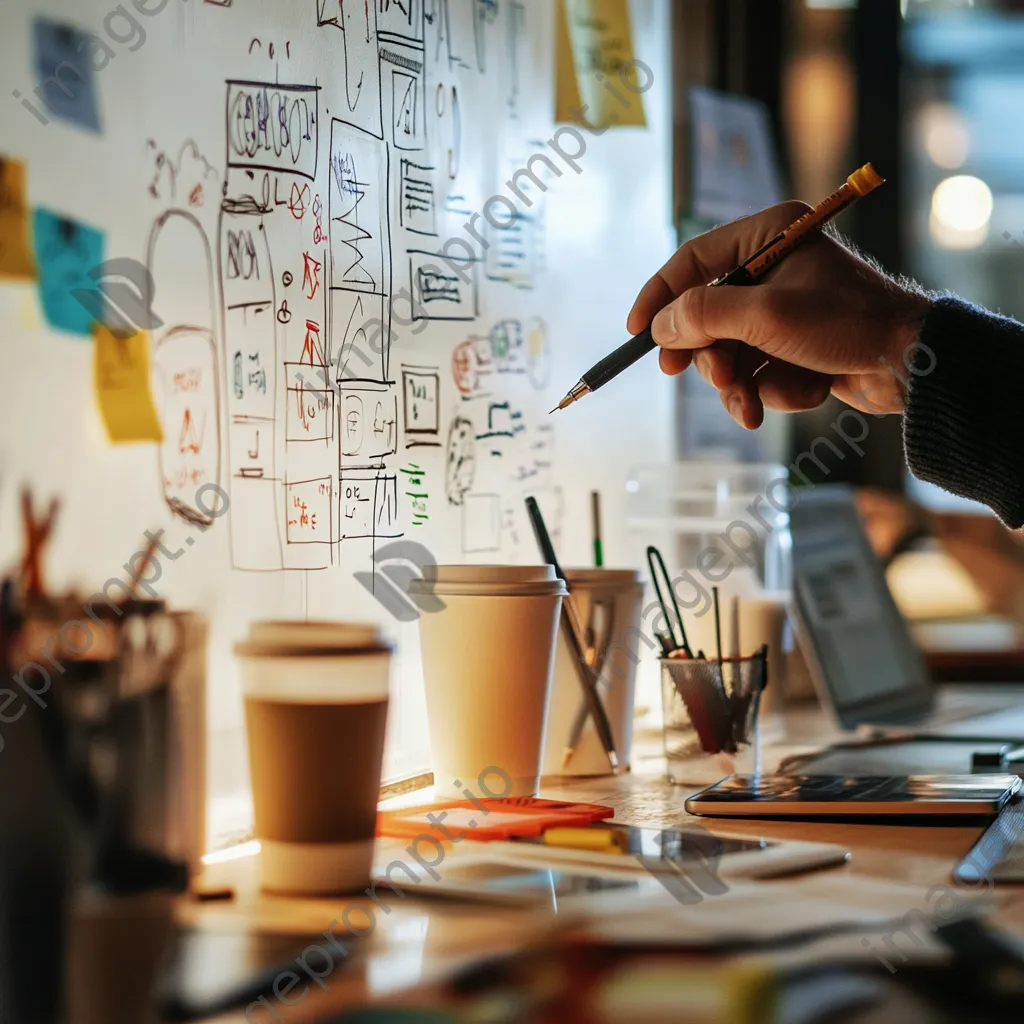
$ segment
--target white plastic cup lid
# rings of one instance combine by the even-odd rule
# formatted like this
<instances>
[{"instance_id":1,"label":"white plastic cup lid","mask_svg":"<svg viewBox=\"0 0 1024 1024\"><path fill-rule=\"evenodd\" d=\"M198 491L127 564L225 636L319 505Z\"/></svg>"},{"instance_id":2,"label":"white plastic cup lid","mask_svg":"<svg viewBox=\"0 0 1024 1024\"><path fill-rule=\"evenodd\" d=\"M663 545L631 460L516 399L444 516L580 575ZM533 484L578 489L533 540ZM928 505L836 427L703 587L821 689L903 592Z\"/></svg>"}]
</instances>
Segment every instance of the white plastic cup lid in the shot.
<instances>
[{"instance_id":1,"label":"white plastic cup lid","mask_svg":"<svg viewBox=\"0 0 1024 1024\"><path fill-rule=\"evenodd\" d=\"M264 620L251 623L248 638L235 644L235 654L243 656L270 657L308 656L391 651L391 646L382 636L378 627L373 624L335 621Z\"/></svg>"},{"instance_id":2,"label":"white plastic cup lid","mask_svg":"<svg viewBox=\"0 0 1024 1024\"><path fill-rule=\"evenodd\" d=\"M565 595L565 587L550 565L429 565L423 567L423 578L410 581L409 590L410 594L525 596L548 595Z\"/></svg>"}]
</instances>

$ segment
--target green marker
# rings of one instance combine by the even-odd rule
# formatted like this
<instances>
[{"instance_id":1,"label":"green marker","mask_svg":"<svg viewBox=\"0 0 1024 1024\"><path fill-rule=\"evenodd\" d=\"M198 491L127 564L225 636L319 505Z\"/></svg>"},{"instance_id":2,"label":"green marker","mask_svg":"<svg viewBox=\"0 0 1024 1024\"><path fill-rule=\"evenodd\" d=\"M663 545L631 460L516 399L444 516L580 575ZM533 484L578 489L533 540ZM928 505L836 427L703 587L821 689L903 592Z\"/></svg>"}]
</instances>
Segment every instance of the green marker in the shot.
<instances>
[{"instance_id":1,"label":"green marker","mask_svg":"<svg viewBox=\"0 0 1024 1024\"><path fill-rule=\"evenodd\" d=\"M604 566L601 524L600 493L592 490L591 498L594 561L595 567L600 568Z\"/></svg>"}]
</instances>

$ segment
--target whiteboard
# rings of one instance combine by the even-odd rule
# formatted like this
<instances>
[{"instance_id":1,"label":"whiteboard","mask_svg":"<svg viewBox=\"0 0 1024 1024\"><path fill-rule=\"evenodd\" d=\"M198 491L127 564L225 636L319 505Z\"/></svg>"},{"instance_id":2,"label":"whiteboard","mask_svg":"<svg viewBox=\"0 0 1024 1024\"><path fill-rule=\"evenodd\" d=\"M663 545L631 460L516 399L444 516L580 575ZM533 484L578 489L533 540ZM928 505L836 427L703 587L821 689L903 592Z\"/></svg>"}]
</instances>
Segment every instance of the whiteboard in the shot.
<instances>
[{"instance_id":1,"label":"whiteboard","mask_svg":"<svg viewBox=\"0 0 1024 1024\"><path fill-rule=\"evenodd\" d=\"M567 412L547 413L586 367L625 338L624 319L639 287L671 252L669 3L632 0L634 50L653 73L643 100L648 127L562 133L563 158L554 149L554 4L548 0L136 0L28 0L6 6L1 51L0 152L27 164L29 201L105 231L106 256L135 259L153 274L150 379L164 442L109 445L93 391L93 341L49 328L33 284L0 282L5 359L1 379L0 546L8 564L21 552L16 492L23 481L64 501L47 564L49 584L91 592L143 547L143 530L164 528L167 550L152 588L177 607L197 607L211 618L209 677L211 836L245 827L248 805L241 704L231 647L254 617L340 617L378 621L399 644L389 728L388 777L429 766L416 625L382 590L381 550L413 540L438 561L535 562L538 558L522 504L525 494L538 495L565 565L590 564L589 491L602 490L608 564L623 564L632 554L622 515L628 467L670 457L671 389L652 358ZM38 84L34 38L37 16L94 34L96 129L48 114L46 124L22 103ZM203 516L194 499L206 483L221 488L231 501L222 515ZM537 153L537 182L521 176L518 195L506 183ZM491 221L516 221L502 231L478 215L490 201Z\"/></svg>"}]
</instances>

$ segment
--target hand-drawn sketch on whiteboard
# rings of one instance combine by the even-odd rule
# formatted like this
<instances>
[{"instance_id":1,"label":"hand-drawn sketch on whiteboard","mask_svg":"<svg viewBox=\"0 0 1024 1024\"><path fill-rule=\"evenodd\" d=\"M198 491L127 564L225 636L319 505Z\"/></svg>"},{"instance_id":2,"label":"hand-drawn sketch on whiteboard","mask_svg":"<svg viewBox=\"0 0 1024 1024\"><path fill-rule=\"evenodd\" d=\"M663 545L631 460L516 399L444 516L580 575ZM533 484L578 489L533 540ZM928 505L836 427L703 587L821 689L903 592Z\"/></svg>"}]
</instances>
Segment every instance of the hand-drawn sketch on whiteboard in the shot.
<instances>
[{"instance_id":1,"label":"hand-drawn sketch on whiteboard","mask_svg":"<svg viewBox=\"0 0 1024 1024\"><path fill-rule=\"evenodd\" d=\"M316 178L319 130L318 87L306 85L286 85L246 81L228 81L228 167L296 174L311 181Z\"/></svg>"},{"instance_id":2,"label":"hand-drawn sketch on whiteboard","mask_svg":"<svg viewBox=\"0 0 1024 1024\"><path fill-rule=\"evenodd\" d=\"M497 20L499 9L499 0L444 0L448 61L452 69L459 67L475 70L482 73L487 71L487 47L486 28Z\"/></svg>"},{"instance_id":3,"label":"hand-drawn sketch on whiteboard","mask_svg":"<svg viewBox=\"0 0 1024 1024\"><path fill-rule=\"evenodd\" d=\"M508 21L508 25L506 37L507 57L505 72L507 78L506 93L506 103L510 118L514 121L519 119L522 86L521 73L521 65L527 50L526 31L526 13L524 5L520 0L506 0L504 5Z\"/></svg>"},{"instance_id":4,"label":"hand-drawn sketch on whiteboard","mask_svg":"<svg viewBox=\"0 0 1024 1024\"><path fill-rule=\"evenodd\" d=\"M233 513L228 517L232 542L232 562L235 568L268 571L283 568L277 503L277 393L278 367L276 282L262 213L253 211L250 196L236 202L226 198L221 208L219 263L224 323L223 348L227 382L229 489Z\"/></svg>"},{"instance_id":5,"label":"hand-drawn sketch on whiteboard","mask_svg":"<svg viewBox=\"0 0 1024 1024\"><path fill-rule=\"evenodd\" d=\"M348 369L354 358L367 367L353 371L361 378L386 381L390 358L390 304L385 302L391 287L391 250L389 218L389 159L385 143L339 120L332 121L328 213L329 219L332 350L339 352L339 366ZM353 292L367 297L361 302L350 297ZM363 344L370 346L375 358L369 358Z\"/></svg>"},{"instance_id":6,"label":"hand-drawn sketch on whiteboard","mask_svg":"<svg viewBox=\"0 0 1024 1024\"><path fill-rule=\"evenodd\" d=\"M348 471L342 474L340 506L341 524L341 535L343 540L369 539L374 542L379 539L393 539L404 535L398 524L398 504L397 477L381 468L376 471Z\"/></svg>"},{"instance_id":7,"label":"hand-drawn sketch on whiteboard","mask_svg":"<svg viewBox=\"0 0 1024 1024\"><path fill-rule=\"evenodd\" d=\"M190 524L213 525L213 518L196 507L196 496L206 484L219 485L221 452L219 411L219 389L216 366L216 350L213 332L189 326L179 326L161 331L153 351L154 394L165 438L159 449L160 468L164 497L171 511Z\"/></svg>"},{"instance_id":8,"label":"hand-drawn sketch on whiteboard","mask_svg":"<svg viewBox=\"0 0 1024 1024\"><path fill-rule=\"evenodd\" d=\"M398 426L397 397L389 386L360 383L340 388L339 396L341 432L340 467L343 478L348 469L378 469L387 457L396 454Z\"/></svg>"},{"instance_id":9,"label":"hand-drawn sketch on whiteboard","mask_svg":"<svg viewBox=\"0 0 1024 1024\"><path fill-rule=\"evenodd\" d=\"M424 0L375 0L377 7L377 36L382 43L394 39L423 42L424 36Z\"/></svg>"},{"instance_id":10,"label":"hand-drawn sketch on whiteboard","mask_svg":"<svg viewBox=\"0 0 1024 1024\"><path fill-rule=\"evenodd\" d=\"M525 326L520 320L513 318L497 321L485 337L473 335L456 345L452 353L451 370L454 383L461 395L470 398L486 394L492 386L491 374L508 374L525 375L534 389L543 390L549 381L551 370L551 354L546 324L540 317L533 317Z\"/></svg>"},{"instance_id":11,"label":"hand-drawn sketch on whiteboard","mask_svg":"<svg viewBox=\"0 0 1024 1024\"><path fill-rule=\"evenodd\" d=\"M440 447L440 373L438 367L402 366L403 418L406 448L423 447Z\"/></svg>"},{"instance_id":12,"label":"hand-drawn sketch on whiteboard","mask_svg":"<svg viewBox=\"0 0 1024 1024\"><path fill-rule=\"evenodd\" d=\"M209 526L214 519L197 507L196 494L204 484L220 485L221 459L220 414L217 350L218 318L216 311L213 258L205 229L193 213L180 208L165 211L153 225L148 243L147 267L154 283L154 294L174 295L174 317L152 331L154 395L163 430L163 441L158 450L163 496L172 512L187 522ZM180 182L193 202L202 188L202 178L196 186L183 177ZM174 178L165 198L172 200L176 193Z\"/></svg>"},{"instance_id":13,"label":"hand-drawn sketch on whiteboard","mask_svg":"<svg viewBox=\"0 0 1024 1024\"><path fill-rule=\"evenodd\" d=\"M534 290L540 228L537 219L531 215L520 212L505 228L491 228L488 232L489 245L486 251L486 272L489 280L503 282L524 290Z\"/></svg>"},{"instance_id":14,"label":"hand-drawn sketch on whiteboard","mask_svg":"<svg viewBox=\"0 0 1024 1024\"><path fill-rule=\"evenodd\" d=\"M356 2L349 0L315 0L318 26L331 26L341 30L345 103L347 110L341 117L345 122L362 129L380 139L384 138L381 99L381 78L377 34L377 0L363 0Z\"/></svg>"},{"instance_id":15,"label":"hand-drawn sketch on whiteboard","mask_svg":"<svg viewBox=\"0 0 1024 1024\"><path fill-rule=\"evenodd\" d=\"M175 156L160 149L155 140L149 139L146 146L154 155L154 175L148 190L153 199L164 202L177 209L202 207L218 199L220 176L203 154L194 140L188 139L182 144Z\"/></svg>"},{"instance_id":16,"label":"hand-drawn sketch on whiteboard","mask_svg":"<svg viewBox=\"0 0 1024 1024\"><path fill-rule=\"evenodd\" d=\"M414 321L429 320L468 321L476 319L479 314L479 259L453 255L447 256L420 250L409 250L409 289L412 296L412 315Z\"/></svg>"},{"instance_id":17,"label":"hand-drawn sketch on whiteboard","mask_svg":"<svg viewBox=\"0 0 1024 1024\"><path fill-rule=\"evenodd\" d=\"M400 150L422 150L426 145L426 80L422 44L394 40L380 45L381 77L386 120L390 127L389 140Z\"/></svg>"},{"instance_id":18,"label":"hand-drawn sketch on whiteboard","mask_svg":"<svg viewBox=\"0 0 1024 1024\"><path fill-rule=\"evenodd\" d=\"M437 224L436 197L434 185L434 167L415 163L403 157L400 161L399 220L400 226L413 233L437 237Z\"/></svg>"},{"instance_id":19,"label":"hand-drawn sketch on whiteboard","mask_svg":"<svg viewBox=\"0 0 1024 1024\"><path fill-rule=\"evenodd\" d=\"M476 468L476 447L475 430L472 422L462 416L455 416L450 426L447 440L445 481L446 495L450 504L456 506L462 506L466 495L473 485Z\"/></svg>"},{"instance_id":20,"label":"hand-drawn sketch on whiteboard","mask_svg":"<svg viewBox=\"0 0 1024 1024\"><path fill-rule=\"evenodd\" d=\"M321 545L329 551L332 545L334 496L332 477L288 482L285 487L286 505L285 523L287 545Z\"/></svg>"}]
</instances>

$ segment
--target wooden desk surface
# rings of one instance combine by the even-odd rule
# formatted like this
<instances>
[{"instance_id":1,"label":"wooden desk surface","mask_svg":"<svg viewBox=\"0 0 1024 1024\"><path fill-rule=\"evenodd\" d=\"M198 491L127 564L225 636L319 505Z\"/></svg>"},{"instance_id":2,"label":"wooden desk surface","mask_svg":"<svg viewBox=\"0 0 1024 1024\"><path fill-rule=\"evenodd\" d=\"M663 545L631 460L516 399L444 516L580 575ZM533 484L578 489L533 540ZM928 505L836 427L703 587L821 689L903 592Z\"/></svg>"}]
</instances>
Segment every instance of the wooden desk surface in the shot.
<instances>
[{"instance_id":1,"label":"wooden desk surface","mask_svg":"<svg viewBox=\"0 0 1024 1024\"><path fill-rule=\"evenodd\" d=\"M356 927L370 930L365 961L334 970L323 989L313 985L301 1003L287 1009L287 1022L313 1021L326 1011L370 998L385 997L402 988L431 979L486 952L509 951L528 942L544 925L535 912L456 904L440 900L396 899L387 894L388 913L378 908L372 924L358 911L349 911L347 920ZM829 871L908 884L921 890L916 906L927 911L926 893L935 885L953 886L950 871L979 837L980 828L767 821L727 821L728 831L771 838L840 843L853 853L847 865ZM320 934L340 920L352 901L344 899L290 899L260 893L256 884L254 856L208 868L208 884L229 883L237 890L231 903L195 903L182 904L181 919L212 930L237 931L255 927L266 931ZM668 784L649 738L641 743L632 773L620 777L565 781L543 787L542 796L611 804L616 810L616 821L661 828L694 820L683 810L683 801L693 790ZM1024 890L1008 889L994 919L1024 935ZM794 733L828 733L818 711L793 716ZM796 748L790 745L766 748L767 765ZM218 1024L245 1021L244 1012L217 1017ZM812 887L821 872L785 884ZM260 1009L251 1019L275 1020ZM336 934L345 935L346 929L335 924ZM715 824L708 819L700 819L705 826Z\"/></svg>"}]
</instances>

